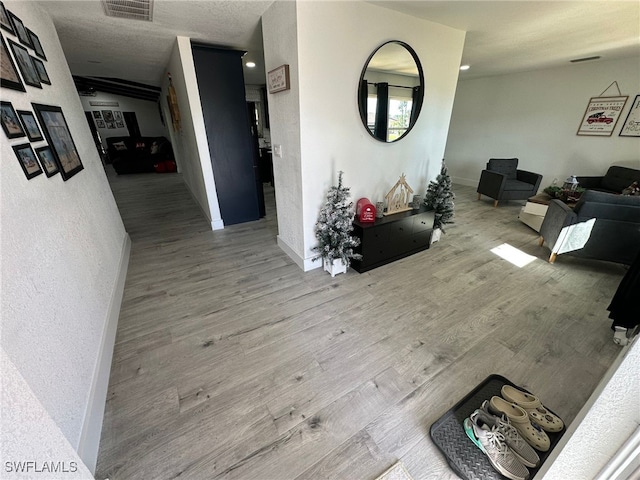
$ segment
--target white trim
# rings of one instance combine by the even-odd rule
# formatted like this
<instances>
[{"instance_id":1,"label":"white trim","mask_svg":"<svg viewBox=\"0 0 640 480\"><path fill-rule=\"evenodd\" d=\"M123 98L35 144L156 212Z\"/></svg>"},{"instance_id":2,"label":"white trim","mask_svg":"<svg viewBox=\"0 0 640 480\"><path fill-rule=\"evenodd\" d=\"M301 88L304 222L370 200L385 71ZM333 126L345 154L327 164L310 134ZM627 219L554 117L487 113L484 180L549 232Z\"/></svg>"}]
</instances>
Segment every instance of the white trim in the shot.
<instances>
[{"instance_id":1,"label":"white trim","mask_svg":"<svg viewBox=\"0 0 640 480\"><path fill-rule=\"evenodd\" d=\"M297 254L278 234L277 239L277 243L280 248L305 272L318 268L322 268L322 261L319 260L315 261L311 258L304 259Z\"/></svg>"},{"instance_id":2,"label":"white trim","mask_svg":"<svg viewBox=\"0 0 640 480\"><path fill-rule=\"evenodd\" d=\"M117 327L128 268L131 248L131 239L125 232L118 272L107 313L105 326L96 364L88 403L83 422L77 453L91 472L95 474L100 439L114 347Z\"/></svg>"}]
</instances>

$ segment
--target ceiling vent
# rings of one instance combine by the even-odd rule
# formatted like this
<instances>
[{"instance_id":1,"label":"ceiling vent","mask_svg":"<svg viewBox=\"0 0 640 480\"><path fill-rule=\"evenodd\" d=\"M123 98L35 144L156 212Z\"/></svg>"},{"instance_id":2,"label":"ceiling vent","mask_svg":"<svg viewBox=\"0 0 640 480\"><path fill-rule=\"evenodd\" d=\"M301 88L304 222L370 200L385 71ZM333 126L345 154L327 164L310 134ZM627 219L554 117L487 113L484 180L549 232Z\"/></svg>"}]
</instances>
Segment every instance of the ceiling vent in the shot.
<instances>
[{"instance_id":1,"label":"ceiling vent","mask_svg":"<svg viewBox=\"0 0 640 480\"><path fill-rule=\"evenodd\" d=\"M570 60L571 63L576 63L589 61L596 60L602 58L599 56L590 56L592 57L587 57L575 59Z\"/></svg>"},{"instance_id":2,"label":"ceiling vent","mask_svg":"<svg viewBox=\"0 0 640 480\"><path fill-rule=\"evenodd\" d=\"M103 7L107 16L137 20L152 21L153 7L153 0L102 0Z\"/></svg>"}]
</instances>

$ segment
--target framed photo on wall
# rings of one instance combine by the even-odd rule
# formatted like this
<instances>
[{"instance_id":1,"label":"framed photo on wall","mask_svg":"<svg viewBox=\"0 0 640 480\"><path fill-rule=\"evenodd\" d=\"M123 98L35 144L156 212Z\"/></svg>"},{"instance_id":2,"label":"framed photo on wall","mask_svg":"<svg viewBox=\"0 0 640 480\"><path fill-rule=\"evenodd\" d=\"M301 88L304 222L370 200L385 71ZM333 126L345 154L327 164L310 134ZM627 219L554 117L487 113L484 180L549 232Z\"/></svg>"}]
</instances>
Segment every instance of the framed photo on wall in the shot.
<instances>
[{"instance_id":1,"label":"framed photo on wall","mask_svg":"<svg viewBox=\"0 0 640 480\"><path fill-rule=\"evenodd\" d=\"M25 48L8 38L9 45L13 53L25 83L35 87L41 88L40 77L36 69L31 57Z\"/></svg>"},{"instance_id":2,"label":"framed photo on wall","mask_svg":"<svg viewBox=\"0 0 640 480\"><path fill-rule=\"evenodd\" d=\"M34 152L30 144L26 143L27 144L16 145L12 147L15 153L27 179L30 179L42 173L42 170L37 160Z\"/></svg>"},{"instance_id":3,"label":"framed photo on wall","mask_svg":"<svg viewBox=\"0 0 640 480\"><path fill-rule=\"evenodd\" d=\"M40 141L44 139L41 133L33 113L29 111L17 110L18 115L26 132L28 138L32 142Z\"/></svg>"},{"instance_id":4,"label":"framed photo on wall","mask_svg":"<svg viewBox=\"0 0 640 480\"><path fill-rule=\"evenodd\" d=\"M14 28L16 34L21 43L31 48L33 48L31 41L26 28L21 20L14 14L10 11L8 11L8 15Z\"/></svg>"},{"instance_id":5,"label":"framed photo on wall","mask_svg":"<svg viewBox=\"0 0 640 480\"><path fill-rule=\"evenodd\" d=\"M36 103L32 103L35 112L48 143L51 148L59 168L62 178L66 181L78 173L84 168L61 108L56 106L50 106Z\"/></svg>"},{"instance_id":6,"label":"framed photo on wall","mask_svg":"<svg viewBox=\"0 0 640 480\"><path fill-rule=\"evenodd\" d=\"M10 102L2 101L0 103L0 115L2 127L8 138L16 138L23 137L26 135L16 112Z\"/></svg>"},{"instance_id":7,"label":"framed photo on wall","mask_svg":"<svg viewBox=\"0 0 640 480\"><path fill-rule=\"evenodd\" d=\"M43 62L38 58L31 56L31 59L38 74L40 81L45 84L51 85L51 82Z\"/></svg>"},{"instance_id":8,"label":"framed photo on wall","mask_svg":"<svg viewBox=\"0 0 640 480\"><path fill-rule=\"evenodd\" d=\"M59 168L56 162L51 148L47 145L42 147L36 148L35 151L38 157L47 177L51 177L59 172Z\"/></svg>"},{"instance_id":9,"label":"framed photo on wall","mask_svg":"<svg viewBox=\"0 0 640 480\"><path fill-rule=\"evenodd\" d=\"M4 39L5 38L1 37L0 68L0 85L3 87L25 92L26 90L19 75L18 71L12 59Z\"/></svg>"},{"instance_id":10,"label":"framed photo on wall","mask_svg":"<svg viewBox=\"0 0 640 480\"><path fill-rule=\"evenodd\" d=\"M100 119L96 119L96 126L99 128L106 128L106 124L105 124L104 120Z\"/></svg>"},{"instance_id":11,"label":"framed photo on wall","mask_svg":"<svg viewBox=\"0 0 640 480\"><path fill-rule=\"evenodd\" d=\"M33 32L30 29L26 28L28 34L32 43L35 54L39 57L46 61L47 59L40 41L38 36Z\"/></svg>"},{"instance_id":12,"label":"framed photo on wall","mask_svg":"<svg viewBox=\"0 0 640 480\"><path fill-rule=\"evenodd\" d=\"M631 106L619 135L620 136L636 137L640 137L640 95L636 95L636 96Z\"/></svg>"},{"instance_id":13,"label":"framed photo on wall","mask_svg":"<svg viewBox=\"0 0 640 480\"><path fill-rule=\"evenodd\" d=\"M269 93L274 93L290 89L290 83L289 66L288 64L284 64L268 72L267 77L267 81L268 85Z\"/></svg>"},{"instance_id":14,"label":"framed photo on wall","mask_svg":"<svg viewBox=\"0 0 640 480\"><path fill-rule=\"evenodd\" d=\"M629 96L620 96L616 97L592 97L589 102L586 109L579 128L576 135L605 136L611 136L617 122L627 100Z\"/></svg>"},{"instance_id":15,"label":"framed photo on wall","mask_svg":"<svg viewBox=\"0 0 640 480\"><path fill-rule=\"evenodd\" d=\"M15 35L15 31L8 15L8 13L3 3L0 0L0 27L5 30Z\"/></svg>"}]
</instances>

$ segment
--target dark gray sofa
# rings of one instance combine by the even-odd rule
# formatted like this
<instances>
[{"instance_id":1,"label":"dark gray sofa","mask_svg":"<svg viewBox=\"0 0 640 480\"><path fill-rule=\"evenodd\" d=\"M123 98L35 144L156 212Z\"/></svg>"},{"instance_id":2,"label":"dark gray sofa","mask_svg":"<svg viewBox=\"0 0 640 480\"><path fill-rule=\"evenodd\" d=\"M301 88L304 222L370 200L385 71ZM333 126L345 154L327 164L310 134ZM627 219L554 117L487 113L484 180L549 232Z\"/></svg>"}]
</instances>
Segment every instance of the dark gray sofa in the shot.
<instances>
[{"instance_id":1,"label":"dark gray sofa","mask_svg":"<svg viewBox=\"0 0 640 480\"><path fill-rule=\"evenodd\" d=\"M605 176L578 176L577 178L580 187L587 189L620 194L624 189L628 187L634 182L640 183L640 170L619 166L610 166Z\"/></svg>"},{"instance_id":2,"label":"dark gray sofa","mask_svg":"<svg viewBox=\"0 0 640 480\"><path fill-rule=\"evenodd\" d=\"M564 254L607 261L629 265L640 251L640 196L619 195L587 189L573 209L559 200L551 200L540 230L539 246L545 244L551 249L550 263L554 262L557 255Z\"/></svg>"}]
</instances>

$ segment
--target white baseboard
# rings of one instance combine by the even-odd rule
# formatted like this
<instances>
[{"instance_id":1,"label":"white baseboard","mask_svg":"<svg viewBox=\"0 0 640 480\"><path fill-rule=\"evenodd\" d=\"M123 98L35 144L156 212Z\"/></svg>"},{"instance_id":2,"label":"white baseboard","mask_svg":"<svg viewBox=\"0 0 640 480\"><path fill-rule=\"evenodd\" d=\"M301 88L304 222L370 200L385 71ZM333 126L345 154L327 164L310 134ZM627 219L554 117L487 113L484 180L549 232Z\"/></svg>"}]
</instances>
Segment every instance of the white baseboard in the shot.
<instances>
[{"instance_id":1,"label":"white baseboard","mask_svg":"<svg viewBox=\"0 0 640 480\"><path fill-rule=\"evenodd\" d=\"M322 262L318 261L313 262L312 258L304 259L300 256L279 236L277 236L277 242L279 247L305 272L318 268L322 266Z\"/></svg>"},{"instance_id":2,"label":"white baseboard","mask_svg":"<svg viewBox=\"0 0 640 480\"><path fill-rule=\"evenodd\" d=\"M478 183L479 183L479 179L470 179L459 177L457 177L451 176L452 183L455 184L463 185L464 186L477 187Z\"/></svg>"},{"instance_id":3,"label":"white baseboard","mask_svg":"<svg viewBox=\"0 0 640 480\"><path fill-rule=\"evenodd\" d=\"M131 242L129 235L125 233L118 271L106 318L106 322L96 364L87 408L85 415L77 453L91 472L95 473L108 387L116 333L130 256Z\"/></svg>"}]
</instances>

